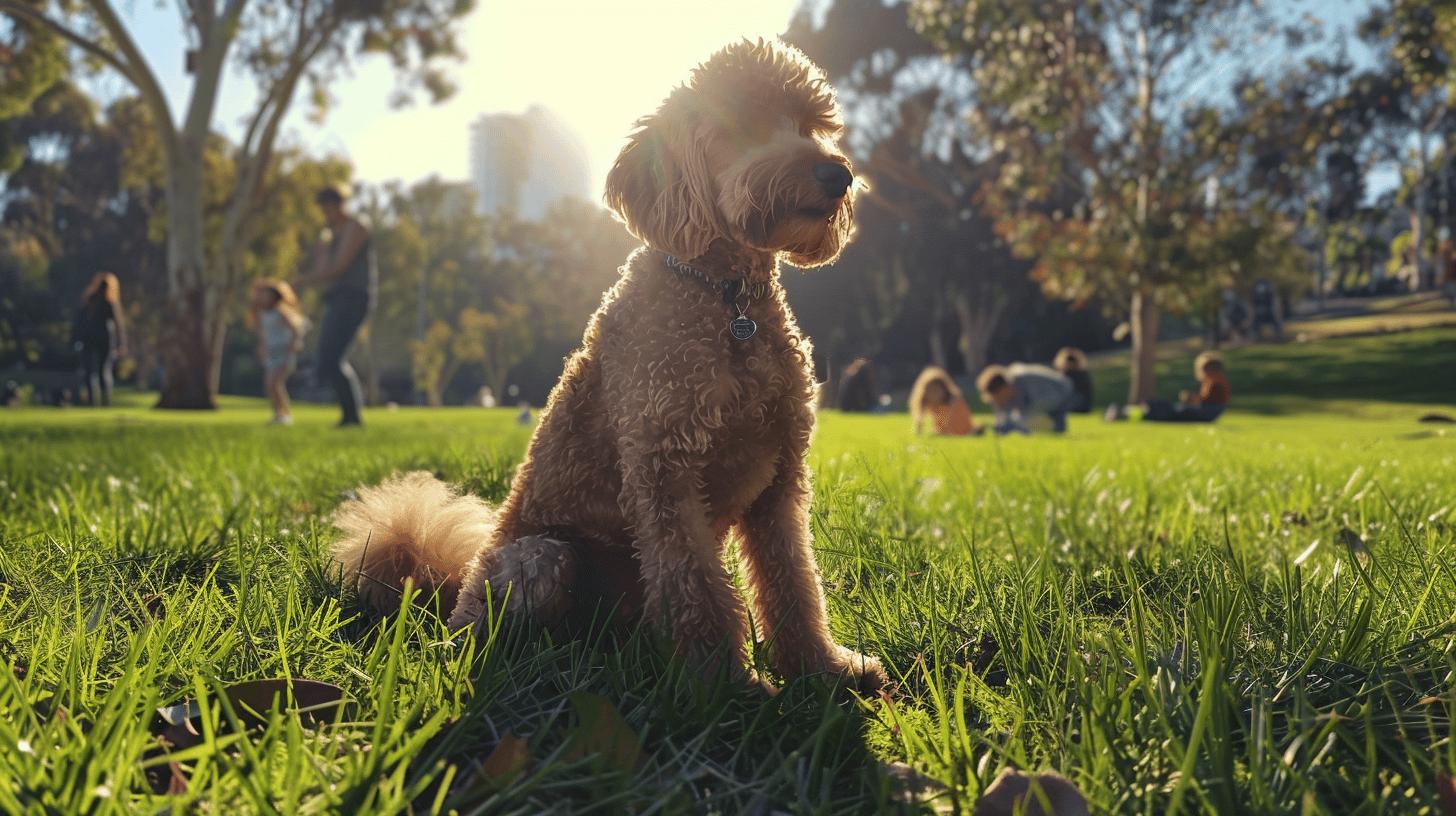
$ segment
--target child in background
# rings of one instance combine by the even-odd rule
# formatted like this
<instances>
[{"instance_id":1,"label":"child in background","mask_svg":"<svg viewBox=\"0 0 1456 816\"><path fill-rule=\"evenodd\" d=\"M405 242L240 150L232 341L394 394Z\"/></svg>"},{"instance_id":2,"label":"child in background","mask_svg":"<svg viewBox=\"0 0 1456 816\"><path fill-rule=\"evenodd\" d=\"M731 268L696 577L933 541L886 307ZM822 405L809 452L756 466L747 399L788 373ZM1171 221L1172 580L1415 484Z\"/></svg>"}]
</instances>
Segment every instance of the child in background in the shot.
<instances>
[{"instance_id":1,"label":"child in background","mask_svg":"<svg viewBox=\"0 0 1456 816\"><path fill-rule=\"evenodd\" d=\"M1054 433L1064 433L1067 428L1067 412L1075 396L1072 383L1068 378L1047 366L1032 364L1016 363L1009 366L990 365L980 373L976 383L983 399L996 409L997 419L995 430L997 434L1017 433L1030 434L1028 423L1035 416L1044 415L1050 419Z\"/></svg>"},{"instance_id":2,"label":"child in background","mask_svg":"<svg viewBox=\"0 0 1456 816\"><path fill-rule=\"evenodd\" d=\"M297 366L297 356L302 347L307 322L299 309L296 294L287 282L274 279L259 279L253 286L248 323L258 334L257 357L264 370L264 388L274 408L272 424L285 425L293 424L287 386L288 378Z\"/></svg>"},{"instance_id":3,"label":"child in background","mask_svg":"<svg viewBox=\"0 0 1456 816\"><path fill-rule=\"evenodd\" d=\"M1087 414L1091 412L1093 392L1092 379L1088 370L1086 355L1079 349L1072 347L1064 347L1058 351L1054 359L1054 368L1071 382L1074 392L1074 396L1068 408L1069 413Z\"/></svg>"},{"instance_id":4,"label":"child in background","mask_svg":"<svg viewBox=\"0 0 1456 816\"><path fill-rule=\"evenodd\" d=\"M976 425L964 397L954 382L944 370L938 367L931 366L924 369L915 382L909 398L909 404L915 433L922 434L925 417L929 417L932 423L932 432L937 435L961 436L966 435L978 435L984 430Z\"/></svg>"}]
</instances>

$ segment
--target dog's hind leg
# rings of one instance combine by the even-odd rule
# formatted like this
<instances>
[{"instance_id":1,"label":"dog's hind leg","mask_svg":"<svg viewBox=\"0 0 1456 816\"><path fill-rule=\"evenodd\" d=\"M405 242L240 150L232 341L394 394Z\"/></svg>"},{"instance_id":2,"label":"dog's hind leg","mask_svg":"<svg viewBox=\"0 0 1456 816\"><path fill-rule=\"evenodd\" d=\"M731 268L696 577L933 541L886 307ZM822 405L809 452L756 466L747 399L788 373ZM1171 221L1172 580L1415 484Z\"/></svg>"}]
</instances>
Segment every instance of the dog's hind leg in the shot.
<instances>
[{"instance_id":1,"label":"dog's hind leg","mask_svg":"<svg viewBox=\"0 0 1456 816\"><path fill-rule=\"evenodd\" d=\"M560 620L570 611L572 603L571 587L576 583L578 564L576 549L569 542L543 535L532 535L481 550L465 571L458 602L448 622L452 630L472 625L484 617L486 600L498 605L505 598L505 612L526 613L539 623L551 624Z\"/></svg>"}]
</instances>

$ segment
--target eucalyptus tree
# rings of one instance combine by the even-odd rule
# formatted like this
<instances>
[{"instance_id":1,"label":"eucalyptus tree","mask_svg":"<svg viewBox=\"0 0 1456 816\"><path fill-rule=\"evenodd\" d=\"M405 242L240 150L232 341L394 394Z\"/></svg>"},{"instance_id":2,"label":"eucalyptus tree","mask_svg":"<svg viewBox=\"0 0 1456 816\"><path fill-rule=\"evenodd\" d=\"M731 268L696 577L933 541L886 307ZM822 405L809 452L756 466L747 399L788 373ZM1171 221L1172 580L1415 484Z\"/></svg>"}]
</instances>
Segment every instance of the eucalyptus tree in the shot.
<instances>
[{"instance_id":1,"label":"eucalyptus tree","mask_svg":"<svg viewBox=\"0 0 1456 816\"><path fill-rule=\"evenodd\" d=\"M1188 261L1190 224L1208 216L1207 181L1227 171L1228 156L1217 148L1219 106L1208 101L1227 96L1226 78L1282 52L1273 39L1282 35L1256 0L967 0L914 0L910 16L917 30L944 52L970 67L977 99L969 118L977 138L997 155L998 176L984 191L1015 248L1034 263L1033 274L1048 293L1071 300L1098 296L1104 303L1121 303L1128 319L1133 349L1128 400L1142 402L1154 394L1156 349L1161 313L1166 308L1184 309L1184 297L1206 273Z\"/></svg>"},{"instance_id":2,"label":"eucalyptus tree","mask_svg":"<svg viewBox=\"0 0 1456 816\"><path fill-rule=\"evenodd\" d=\"M214 408L229 302L243 284L242 257L255 232L263 182L277 158L277 140L285 118L301 96L320 117L330 104L329 85L363 54L382 54L396 67L398 80L392 99L402 103L421 93L437 101L454 90L440 64L461 55L452 29L471 8L474 0L181 0L177 5L188 46L172 57L185 63L190 85L183 108L176 112L155 70L141 50L134 30L111 0L0 0L0 12L13 20L9 38L47 36L70 47L70 71L100 70L121 78L134 89L149 113L164 176L166 268L165 377L159 406L174 408ZM206 161L222 80L229 65L254 80L257 98L232 151L232 174L224 181L209 173ZM204 219L209 185L226 182L227 207L211 239Z\"/></svg>"}]
</instances>

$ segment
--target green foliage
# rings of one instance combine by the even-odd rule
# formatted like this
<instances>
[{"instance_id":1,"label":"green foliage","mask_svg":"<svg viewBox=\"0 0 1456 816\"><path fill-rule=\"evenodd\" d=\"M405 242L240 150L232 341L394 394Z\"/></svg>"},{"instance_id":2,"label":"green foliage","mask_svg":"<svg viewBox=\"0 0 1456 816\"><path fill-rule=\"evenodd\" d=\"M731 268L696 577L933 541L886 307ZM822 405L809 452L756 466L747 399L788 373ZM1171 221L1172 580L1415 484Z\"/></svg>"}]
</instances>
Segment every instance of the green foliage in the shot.
<instances>
[{"instance_id":1,"label":"green foliage","mask_svg":"<svg viewBox=\"0 0 1456 816\"><path fill-rule=\"evenodd\" d=\"M364 191L360 208L373 225L380 269L380 301L369 332L381 378L394 383L413 377L413 388L440 402L457 372L472 395L479 385L489 385L502 400L507 384L519 385L524 399L541 402L559 373L562 359L579 344L584 324L636 242L601 208L586 201L566 200L558 203L540 222L523 222L506 213L488 218L474 211L474 189L468 185L429 179L408 187L390 186ZM467 322L461 315L468 309L491 320L474 338L485 346L453 357L448 351Z\"/></svg>"},{"instance_id":2,"label":"green foliage","mask_svg":"<svg viewBox=\"0 0 1456 816\"><path fill-rule=\"evenodd\" d=\"M0 174L12 172L19 166L25 152L23 136L17 132L10 120L27 113L34 101L64 76L67 66L62 41L32 19L17 16L11 20L6 33L0 37Z\"/></svg>"},{"instance_id":3,"label":"green foliage","mask_svg":"<svg viewBox=\"0 0 1456 816\"><path fill-rule=\"evenodd\" d=\"M93 101L65 81L56 83L39 96L24 115L8 120L11 131L23 142L44 147L28 155L4 180L3 222L0 226L0 364L25 363L54 368L72 368L70 323L76 299L92 275L105 269L121 275L124 295L145 293L156 278L147 276L157 266L157 247L148 240L148 227L158 192L130 173L127 156L138 135L143 142L150 133L133 131L128 120L130 106L124 99L99 112ZM123 298L129 317L145 319L146 296L136 302ZM146 346L146 332L141 332L139 350Z\"/></svg>"},{"instance_id":4,"label":"green foliage","mask_svg":"<svg viewBox=\"0 0 1456 816\"><path fill-rule=\"evenodd\" d=\"M978 102L970 119L978 134L1000 156L1000 172L986 195L1000 217L1002 229L1019 253L1035 261L1034 275L1052 295L1076 301L1103 294L1106 304L1119 309L1135 291L1152 291L1177 311L1187 280L1202 277L1184 262L1192 254L1185 242L1191 226L1206 215L1202 181L1220 170L1222 128L1218 114L1208 107L1180 115L1174 108L1187 86L1179 77L1229 50L1223 39L1243 17L1257 17L1254 4L1242 2L963 3L952 0L921 0L911 15L917 29L948 53L967 62L975 78Z\"/></svg>"},{"instance_id":5,"label":"green foliage","mask_svg":"<svg viewBox=\"0 0 1456 816\"><path fill-rule=\"evenodd\" d=\"M455 316L455 326L440 320L435 322L422 338L411 342L412 372L416 387L425 392L430 406L443 405L443 393L463 365L478 364L485 372L485 379L497 395L504 396L505 386L504 379L512 366L527 356L533 339L526 306L500 301L489 313L467 306Z\"/></svg>"}]
</instances>

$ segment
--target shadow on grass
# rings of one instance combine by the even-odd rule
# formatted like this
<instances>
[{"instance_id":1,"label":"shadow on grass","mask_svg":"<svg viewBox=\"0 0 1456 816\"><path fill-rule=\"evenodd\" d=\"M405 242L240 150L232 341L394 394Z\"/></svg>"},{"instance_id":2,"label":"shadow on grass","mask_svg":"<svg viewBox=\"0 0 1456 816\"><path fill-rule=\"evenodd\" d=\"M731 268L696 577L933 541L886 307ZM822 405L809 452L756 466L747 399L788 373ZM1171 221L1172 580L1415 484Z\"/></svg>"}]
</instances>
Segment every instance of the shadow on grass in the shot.
<instances>
[{"instance_id":1,"label":"shadow on grass","mask_svg":"<svg viewBox=\"0 0 1456 816\"><path fill-rule=\"evenodd\" d=\"M643 627L625 629L608 622L567 641L521 621L503 622L494 634L482 633L473 670L474 695L461 715L445 725L410 762L409 774L428 783L415 802L426 811L437 801L459 812L639 812L767 812L787 809L832 813L885 812L894 808L880 767L865 741L869 716L846 690L814 679L791 682L775 696L731 678L704 679L697 668L673 656L670 644Z\"/></svg>"}]
</instances>

